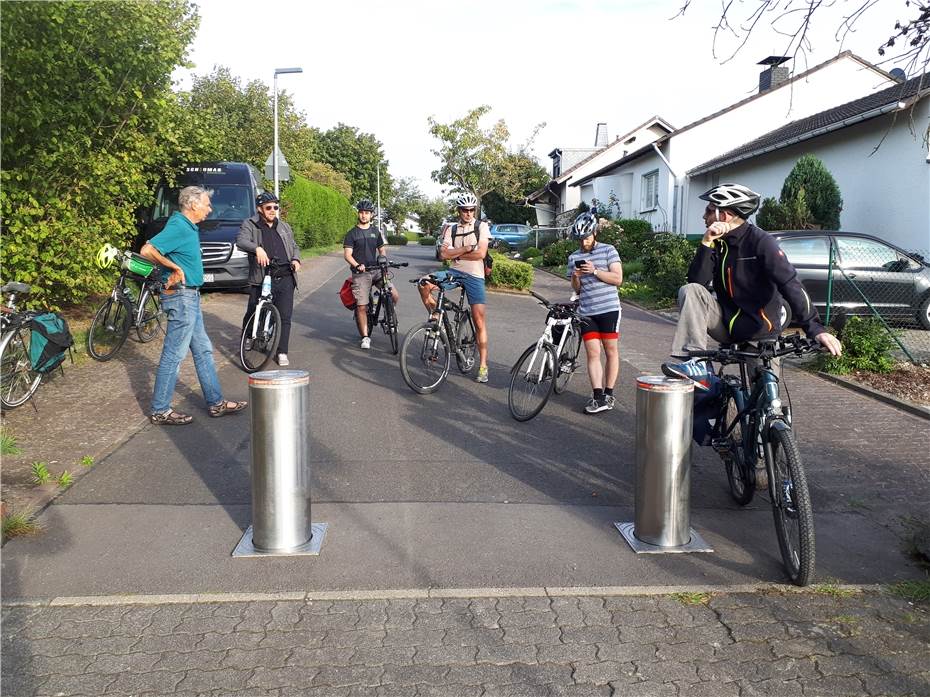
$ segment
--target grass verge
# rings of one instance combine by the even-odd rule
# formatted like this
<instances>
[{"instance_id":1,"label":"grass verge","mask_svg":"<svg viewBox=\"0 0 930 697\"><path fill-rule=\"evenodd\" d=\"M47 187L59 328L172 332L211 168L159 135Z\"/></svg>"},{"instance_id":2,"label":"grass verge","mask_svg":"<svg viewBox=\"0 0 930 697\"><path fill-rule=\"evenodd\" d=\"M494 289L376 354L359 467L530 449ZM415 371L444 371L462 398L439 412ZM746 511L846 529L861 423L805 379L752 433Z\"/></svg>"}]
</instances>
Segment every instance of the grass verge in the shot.
<instances>
[{"instance_id":1,"label":"grass verge","mask_svg":"<svg viewBox=\"0 0 930 697\"><path fill-rule=\"evenodd\" d=\"M930 602L930 580L913 580L911 581L903 581L890 585L888 589L890 593L897 596L913 602L920 602L925 603Z\"/></svg>"},{"instance_id":2,"label":"grass verge","mask_svg":"<svg viewBox=\"0 0 930 697\"><path fill-rule=\"evenodd\" d=\"M31 511L14 512L2 517L2 541L5 542L9 539L20 536L36 534L42 530L41 526L34 520L34 513Z\"/></svg>"}]
</instances>

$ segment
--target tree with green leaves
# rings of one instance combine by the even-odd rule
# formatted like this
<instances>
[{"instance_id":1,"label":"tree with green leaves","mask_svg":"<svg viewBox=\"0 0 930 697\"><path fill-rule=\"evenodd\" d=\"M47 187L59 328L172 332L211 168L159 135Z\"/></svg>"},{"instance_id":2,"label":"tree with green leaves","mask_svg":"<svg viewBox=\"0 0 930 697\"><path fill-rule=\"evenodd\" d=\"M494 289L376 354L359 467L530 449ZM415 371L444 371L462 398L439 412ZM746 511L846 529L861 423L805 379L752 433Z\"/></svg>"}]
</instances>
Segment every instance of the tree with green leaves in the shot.
<instances>
[{"instance_id":1,"label":"tree with green leaves","mask_svg":"<svg viewBox=\"0 0 930 697\"><path fill-rule=\"evenodd\" d=\"M95 290L102 291L113 281L94 267L92 257L103 242L126 246L134 235L134 210L150 201L157 178L179 161L195 158L215 146L215 134L170 91L172 72L183 63L200 21L193 4L184 0L165 0L155 3L38 2L30 1L3 3L0 36L0 78L3 96L0 115L3 161L0 176L0 211L5 229L0 259L5 278L32 284L31 303L55 307L79 300Z\"/></svg>"},{"instance_id":2,"label":"tree with green leaves","mask_svg":"<svg viewBox=\"0 0 930 697\"><path fill-rule=\"evenodd\" d=\"M768 230L815 228L837 230L840 225L840 215L843 203L840 191L833 177L820 160L815 156L808 154L799 159L785 180L778 201L773 198L765 198L756 219L757 224L762 228Z\"/></svg>"},{"instance_id":3,"label":"tree with green leaves","mask_svg":"<svg viewBox=\"0 0 930 697\"><path fill-rule=\"evenodd\" d=\"M411 212L415 212L418 204L423 197L413 178L401 178L394 183L393 189L385 207L386 218L394 224L399 233L402 230L407 217Z\"/></svg>"},{"instance_id":4,"label":"tree with green leaves","mask_svg":"<svg viewBox=\"0 0 930 697\"><path fill-rule=\"evenodd\" d=\"M426 235L432 235L437 231L443 222L451 213L452 209L449 203L441 198L434 198L430 199L423 199L417 204L414 210L418 215L421 229Z\"/></svg>"},{"instance_id":5,"label":"tree with green leaves","mask_svg":"<svg viewBox=\"0 0 930 697\"><path fill-rule=\"evenodd\" d=\"M358 128L341 123L335 127L319 134L319 143L316 159L327 164L345 176L352 188L352 198L356 200L366 198L377 201L378 166L380 162L381 202L389 199L392 189L392 180L388 172L388 161L385 159L381 142L372 134L360 132Z\"/></svg>"}]
</instances>

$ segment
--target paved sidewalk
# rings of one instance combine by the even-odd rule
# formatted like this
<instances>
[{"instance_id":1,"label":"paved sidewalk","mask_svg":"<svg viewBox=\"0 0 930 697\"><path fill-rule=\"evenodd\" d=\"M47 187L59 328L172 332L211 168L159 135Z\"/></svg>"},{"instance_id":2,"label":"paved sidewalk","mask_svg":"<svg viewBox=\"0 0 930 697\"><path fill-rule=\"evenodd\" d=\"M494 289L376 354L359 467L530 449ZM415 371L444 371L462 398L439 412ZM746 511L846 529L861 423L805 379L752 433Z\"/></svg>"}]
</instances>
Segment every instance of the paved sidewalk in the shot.
<instances>
[{"instance_id":1,"label":"paved sidewalk","mask_svg":"<svg viewBox=\"0 0 930 697\"><path fill-rule=\"evenodd\" d=\"M773 594L693 596L401 598L329 601L295 600L66 607L7 607L4 612L2 693L8 697L32 695L171 695L347 697L367 695L415 697L576 696L706 696L930 695L930 613L899 598L874 594Z\"/></svg>"}]
</instances>

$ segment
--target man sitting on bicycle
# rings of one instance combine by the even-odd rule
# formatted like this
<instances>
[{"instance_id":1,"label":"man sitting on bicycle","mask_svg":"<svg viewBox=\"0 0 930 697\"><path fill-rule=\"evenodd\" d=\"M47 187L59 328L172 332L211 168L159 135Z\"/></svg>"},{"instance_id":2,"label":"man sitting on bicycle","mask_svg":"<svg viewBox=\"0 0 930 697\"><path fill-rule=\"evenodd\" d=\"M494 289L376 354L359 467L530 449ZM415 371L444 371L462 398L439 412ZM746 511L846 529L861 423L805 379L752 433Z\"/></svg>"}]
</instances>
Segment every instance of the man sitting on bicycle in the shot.
<instances>
[{"instance_id":1,"label":"man sitting on bicycle","mask_svg":"<svg viewBox=\"0 0 930 697\"><path fill-rule=\"evenodd\" d=\"M488 383L488 369L487 364L488 344L485 309L486 301L484 260L490 238L489 226L483 222L476 224L476 216L478 200L470 191L459 195L456 200L459 217L453 234L453 225L446 225L442 230L443 240L440 251L441 258L452 262L452 269L435 272L434 276L440 279L449 278L462 284L474 319L479 356L479 368L476 381L480 383ZM431 312L436 309L436 301L431 294L436 285L421 282L418 286L423 304Z\"/></svg>"},{"instance_id":2,"label":"man sitting on bicycle","mask_svg":"<svg viewBox=\"0 0 930 697\"><path fill-rule=\"evenodd\" d=\"M678 299L680 313L671 353L706 349L708 335L720 344L776 338L781 332L783 300L787 303L795 323L833 355L838 356L842 349L839 340L826 330L792 266L772 236L746 220L760 207L760 195L740 184L720 184L698 197L708 202L703 215L706 231L688 271L687 284L680 289ZM708 385L707 363L695 360L663 363L662 370L667 376L693 379L699 389L706 390Z\"/></svg>"},{"instance_id":3,"label":"man sitting on bicycle","mask_svg":"<svg viewBox=\"0 0 930 697\"><path fill-rule=\"evenodd\" d=\"M249 279L249 302L242 323L243 329L255 310L259 299L266 266L271 262L287 265L291 267L272 267L272 287L273 303L280 313L281 321L281 333L278 345L277 363L283 367L289 365L288 351L294 293L297 286L295 274L300 268L300 251L291 228L287 223L279 218L279 200L272 192L262 192L256 199L257 214L243 221L235 245L249 255L250 264Z\"/></svg>"},{"instance_id":4,"label":"man sitting on bicycle","mask_svg":"<svg viewBox=\"0 0 930 697\"><path fill-rule=\"evenodd\" d=\"M378 256L385 256L386 241L380 229L371 223L375 207L369 199L362 199L356 205L358 220L357 225L348 231L344 239L344 257L352 271L352 290L356 303L355 313L357 325L361 338L361 349L370 350L371 342L368 332L367 308L373 283L382 281L382 273L377 263ZM398 304L399 294L393 285L389 284L394 304Z\"/></svg>"},{"instance_id":5,"label":"man sitting on bicycle","mask_svg":"<svg viewBox=\"0 0 930 697\"><path fill-rule=\"evenodd\" d=\"M571 229L571 237L579 242L579 249L568 257L568 273L573 289L579 296L579 313L582 317L581 336L585 347L589 377L594 395L584 408L584 413L593 414L613 409L615 404L613 389L619 374L619 337L620 305L617 290L623 279L622 265L618 252L612 245L596 242L599 221L593 213L583 213L576 218ZM602 346L607 364L602 368L600 358Z\"/></svg>"}]
</instances>

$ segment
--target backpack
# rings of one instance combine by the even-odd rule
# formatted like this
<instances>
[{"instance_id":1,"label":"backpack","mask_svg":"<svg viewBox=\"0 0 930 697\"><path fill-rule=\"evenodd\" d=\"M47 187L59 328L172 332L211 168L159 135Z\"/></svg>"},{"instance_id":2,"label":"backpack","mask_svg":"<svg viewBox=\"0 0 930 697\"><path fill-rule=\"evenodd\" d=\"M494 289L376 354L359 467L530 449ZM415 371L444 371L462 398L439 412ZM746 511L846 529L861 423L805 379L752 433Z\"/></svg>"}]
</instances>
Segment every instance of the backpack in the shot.
<instances>
[{"instance_id":1,"label":"backpack","mask_svg":"<svg viewBox=\"0 0 930 697\"><path fill-rule=\"evenodd\" d=\"M486 281L491 274L493 266L493 258L488 250L483 260L484 264L484 273ZM480 223L476 223L476 228L460 236L467 236L475 233L476 239L480 241ZM451 239L453 247L456 238L458 225L457 223L453 223L451 227Z\"/></svg>"},{"instance_id":2,"label":"backpack","mask_svg":"<svg viewBox=\"0 0 930 697\"><path fill-rule=\"evenodd\" d=\"M350 277L343 284L339 291L339 296L341 301L346 308L350 310L355 310L357 305L352 290L352 278Z\"/></svg>"},{"instance_id":3,"label":"backpack","mask_svg":"<svg viewBox=\"0 0 930 697\"><path fill-rule=\"evenodd\" d=\"M30 360L33 370L45 374L51 371L62 363L74 342L67 323L65 319L56 313L48 312L34 316L31 321L32 335L30 345Z\"/></svg>"}]
</instances>

